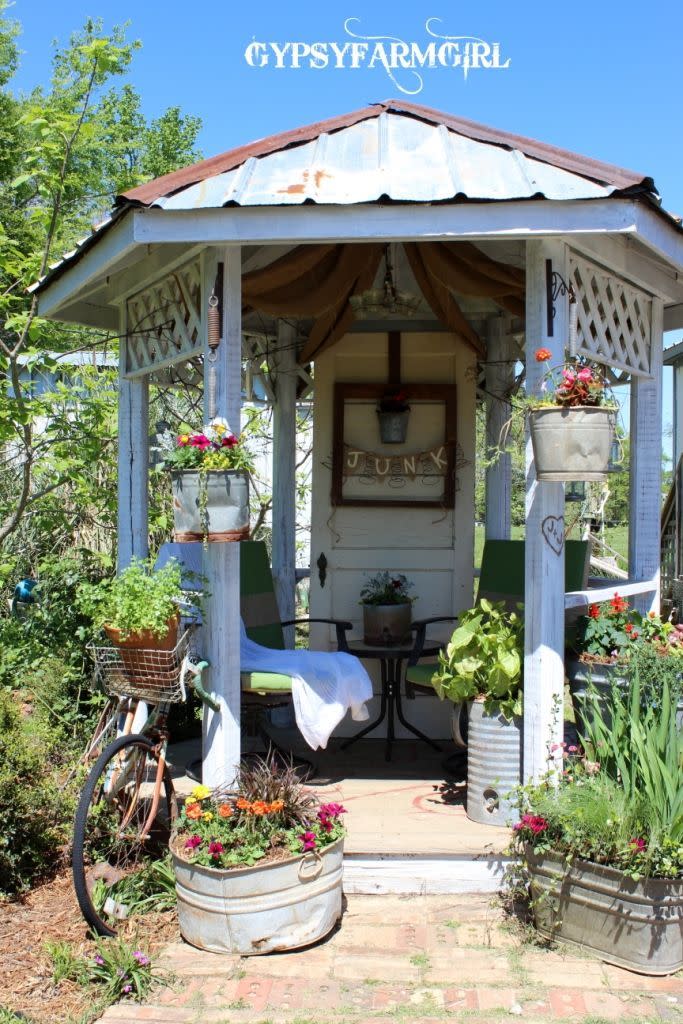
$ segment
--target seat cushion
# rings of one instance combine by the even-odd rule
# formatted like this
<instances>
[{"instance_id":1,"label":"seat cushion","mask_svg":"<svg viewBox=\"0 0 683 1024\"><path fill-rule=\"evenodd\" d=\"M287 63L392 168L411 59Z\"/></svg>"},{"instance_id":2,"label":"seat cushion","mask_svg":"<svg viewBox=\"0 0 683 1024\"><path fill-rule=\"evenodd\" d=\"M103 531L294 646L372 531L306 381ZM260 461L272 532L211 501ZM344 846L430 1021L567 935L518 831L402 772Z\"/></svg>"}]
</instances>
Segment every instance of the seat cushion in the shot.
<instances>
[{"instance_id":1,"label":"seat cushion","mask_svg":"<svg viewBox=\"0 0 683 1024\"><path fill-rule=\"evenodd\" d=\"M419 664L407 667L405 677L407 682L416 685L427 687L433 687L432 678L434 674L439 668L438 662L432 661Z\"/></svg>"},{"instance_id":2,"label":"seat cushion","mask_svg":"<svg viewBox=\"0 0 683 1024\"><path fill-rule=\"evenodd\" d=\"M274 693L272 692L285 693L291 693L292 687L292 680L290 676L284 675L278 673L258 672L241 673L241 687L242 691L247 692Z\"/></svg>"}]
</instances>

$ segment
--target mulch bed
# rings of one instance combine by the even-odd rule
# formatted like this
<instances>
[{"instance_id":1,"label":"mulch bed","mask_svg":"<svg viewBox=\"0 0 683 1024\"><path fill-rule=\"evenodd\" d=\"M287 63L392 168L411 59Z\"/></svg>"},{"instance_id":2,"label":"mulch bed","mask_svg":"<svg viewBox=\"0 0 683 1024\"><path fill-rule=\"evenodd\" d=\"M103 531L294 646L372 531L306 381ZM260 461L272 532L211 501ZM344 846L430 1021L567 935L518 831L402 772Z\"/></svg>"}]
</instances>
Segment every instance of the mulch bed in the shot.
<instances>
[{"instance_id":1,"label":"mulch bed","mask_svg":"<svg viewBox=\"0 0 683 1024\"><path fill-rule=\"evenodd\" d=\"M62 871L55 878L33 890L22 900L0 903L0 1009L9 1009L35 1024L64 1024L82 1019L93 1006L96 989L64 980L55 986L50 958L45 950L45 943L67 941L76 952L90 957L94 948L74 895L70 872ZM179 938L176 914L170 911L163 913L151 913L127 922L119 933L134 941L152 957L164 945Z\"/></svg>"}]
</instances>

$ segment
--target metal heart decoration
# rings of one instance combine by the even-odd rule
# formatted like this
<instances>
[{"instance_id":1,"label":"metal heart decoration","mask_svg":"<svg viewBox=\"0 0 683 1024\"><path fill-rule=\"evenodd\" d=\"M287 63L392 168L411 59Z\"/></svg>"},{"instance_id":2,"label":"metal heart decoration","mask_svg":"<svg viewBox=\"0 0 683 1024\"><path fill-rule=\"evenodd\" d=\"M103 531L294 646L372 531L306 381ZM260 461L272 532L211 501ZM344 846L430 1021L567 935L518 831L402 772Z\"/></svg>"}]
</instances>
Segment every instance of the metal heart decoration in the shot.
<instances>
[{"instance_id":1,"label":"metal heart decoration","mask_svg":"<svg viewBox=\"0 0 683 1024\"><path fill-rule=\"evenodd\" d=\"M562 551L564 544L564 517L549 515L543 520L541 528L543 537L545 541L555 554L559 557Z\"/></svg>"}]
</instances>

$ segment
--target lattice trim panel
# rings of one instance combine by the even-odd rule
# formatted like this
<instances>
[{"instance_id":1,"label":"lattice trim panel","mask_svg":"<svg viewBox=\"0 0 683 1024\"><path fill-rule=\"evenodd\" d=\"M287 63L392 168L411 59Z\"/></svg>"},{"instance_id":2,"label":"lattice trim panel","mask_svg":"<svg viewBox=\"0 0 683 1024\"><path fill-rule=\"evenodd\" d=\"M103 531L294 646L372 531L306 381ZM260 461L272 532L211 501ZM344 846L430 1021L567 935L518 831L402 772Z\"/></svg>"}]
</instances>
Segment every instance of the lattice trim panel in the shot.
<instances>
[{"instance_id":1,"label":"lattice trim panel","mask_svg":"<svg viewBox=\"0 0 683 1024\"><path fill-rule=\"evenodd\" d=\"M194 357L202 353L200 264L198 260L186 264L127 300L127 351L126 376L135 376L154 371Z\"/></svg>"},{"instance_id":2,"label":"lattice trim panel","mask_svg":"<svg viewBox=\"0 0 683 1024\"><path fill-rule=\"evenodd\" d=\"M593 263L572 253L570 257L570 277L578 302L578 353L592 360L636 376L651 376L652 299L649 295Z\"/></svg>"}]
</instances>

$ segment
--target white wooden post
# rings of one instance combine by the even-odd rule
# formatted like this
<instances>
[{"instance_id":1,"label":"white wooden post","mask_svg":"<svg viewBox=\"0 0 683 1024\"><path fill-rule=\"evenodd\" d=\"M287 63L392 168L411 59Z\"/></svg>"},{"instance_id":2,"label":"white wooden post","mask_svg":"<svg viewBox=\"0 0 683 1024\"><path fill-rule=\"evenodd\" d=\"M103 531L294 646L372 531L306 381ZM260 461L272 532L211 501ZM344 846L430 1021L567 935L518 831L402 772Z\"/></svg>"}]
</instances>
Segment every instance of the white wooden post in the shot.
<instances>
[{"instance_id":1,"label":"white wooden post","mask_svg":"<svg viewBox=\"0 0 683 1024\"><path fill-rule=\"evenodd\" d=\"M272 552L272 566L276 595L281 618L285 620L293 619L295 614L296 506L296 396L298 376L296 370L296 332L293 326L281 320L278 323L278 347L276 358L275 402L273 408L273 428L274 432L273 455ZM294 647L294 626L285 630L286 646Z\"/></svg>"},{"instance_id":2,"label":"white wooden post","mask_svg":"<svg viewBox=\"0 0 683 1024\"><path fill-rule=\"evenodd\" d=\"M524 712L523 780L537 780L562 757L559 746L563 738L564 640L564 489L562 483L540 482L536 480L531 441L527 431L526 457L525 605ZM548 331L546 275L548 259L552 262L552 269L568 282L568 256L566 243L556 239L545 239L526 242L526 381L528 394L537 393L542 379L548 368L563 363L568 329L568 300L566 296L557 296L551 336ZM549 363L537 363L535 353L540 346L552 352Z\"/></svg>"},{"instance_id":3,"label":"white wooden post","mask_svg":"<svg viewBox=\"0 0 683 1024\"><path fill-rule=\"evenodd\" d=\"M204 549L202 562L208 596L205 601L204 618L204 651L210 664L207 686L220 705L217 713L205 707L203 726L203 783L211 787L228 784L232 781L240 760L240 543L210 543ZM241 247L232 245L219 254L223 264L223 303L222 336L218 352L216 399L216 413L227 419L232 431L239 432L241 397ZM209 288L202 293L202 322L205 327L209 295L214 282L209 272L202 276ZM208 384L208 364L205 360L205 390Z\"/></svg>"},{"instance_id":4,"label":"white wooden post","mask_svg":"<svg viewBox=\"0 0 683 1024\"><path fill-rule=\"evenodd\" d=\"M683 360L674 364L672 368L673 372L673 466L674 472L683 454Z\"/></svg>"},{"instance_id":5,"label":"white wooden post","mask_svg":"<svg viewBox=\"0 0 683 1024\"><path fill-rule=\"evenodd\" d=\"M630 578L640 581L655 579L655 593L634 597L634 605L640 612L659 611L660 595L659 583L661 546L660 531L662 439L662 377L663 309L661 299L652 299L651 349L650 365L652 377L633 377L631 383L630 429L629 572Z\"/></svg>"},{"instance_id":6,"label":"white wooden post","mask_svg":"<svg viewBox=\"0 0 683 1024\"><path fill-rule=\"evenodd\" d=\"M515 379L513 347L509 333L509 317L501 315L490 318L488 325L487 360L486 371L486 434L487 458L495 457L496 461L486 469L485 534L487 539L509 539L511 535L511 487L512 467L511 456L508 451L499 451L512 413L510 394Z\"/></svg>"},{"instance_id":7,"label":"white wooden post","mask_svg":"<svg viewBox=\"0 0 683 1024\"><path fill-rule=\"evenodd\" d=\"M118 572L129 565L133 557L146 558L148 554L149 397L149 381L147 375L134 381L125 377L127 346L126 332L127 328L125 305L120 316L118 403Z\"/></svg>"}]
</instances>

